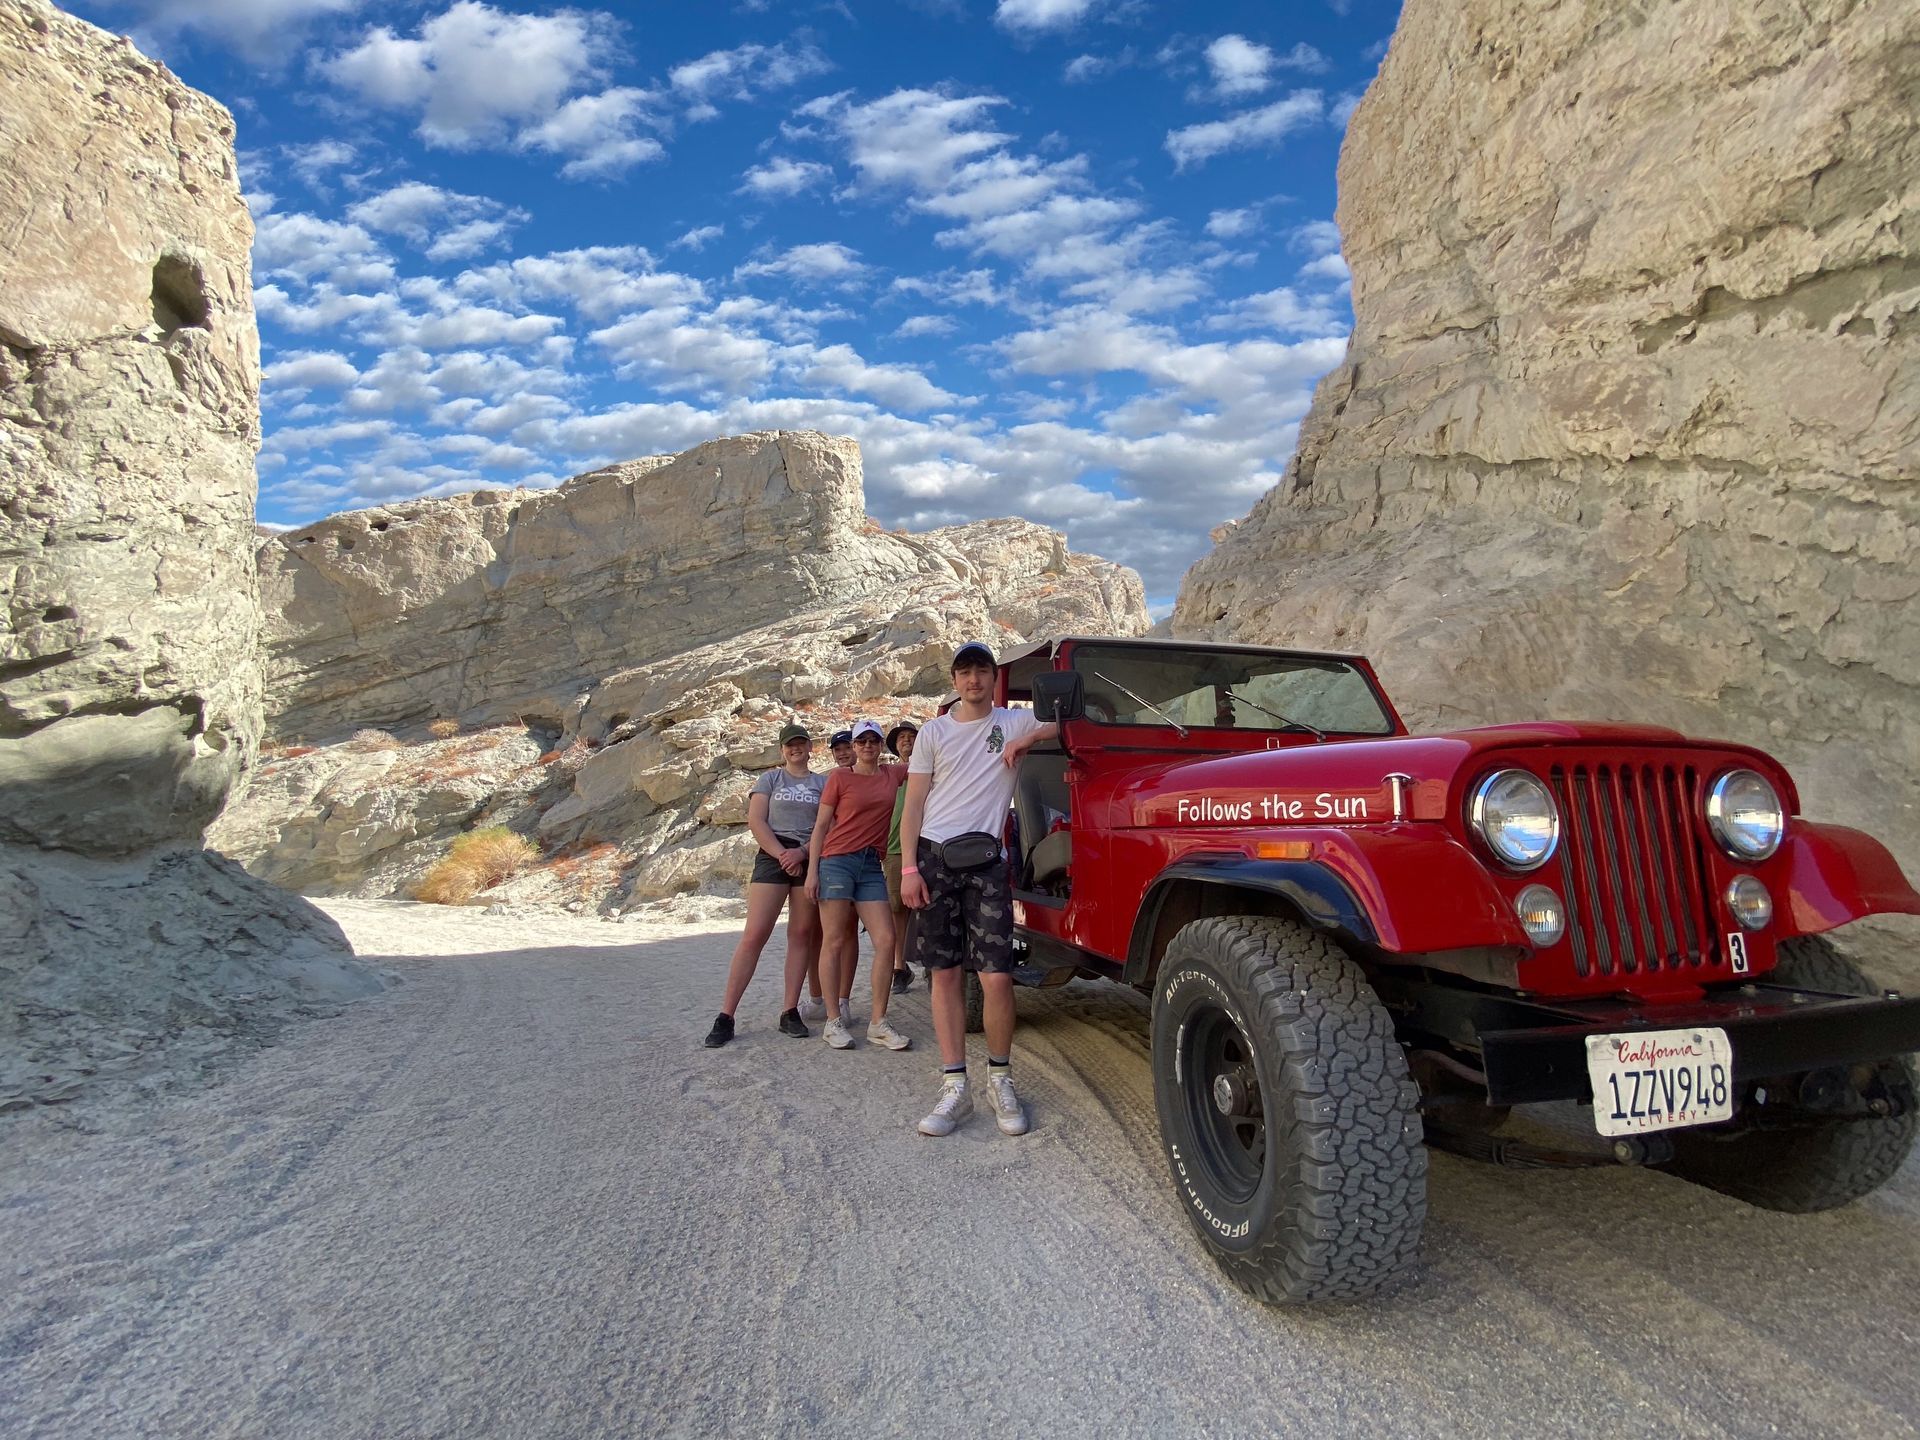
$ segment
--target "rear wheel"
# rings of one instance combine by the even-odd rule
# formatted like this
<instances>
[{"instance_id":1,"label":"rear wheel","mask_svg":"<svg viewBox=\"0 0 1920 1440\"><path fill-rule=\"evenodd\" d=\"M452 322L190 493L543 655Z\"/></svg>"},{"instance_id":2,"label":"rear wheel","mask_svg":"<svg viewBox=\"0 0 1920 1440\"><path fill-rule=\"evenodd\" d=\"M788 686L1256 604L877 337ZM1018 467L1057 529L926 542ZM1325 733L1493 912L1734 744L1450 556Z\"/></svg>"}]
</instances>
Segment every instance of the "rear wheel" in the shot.
<instances>
[{"instance_id":1,"label":"rear wheel","mask_svg":"<svg viewBox=\"0 0 1920 1440\"><path fill-rule=\"evenodd\" d=\"M1920 1117L1914 1106L1914 1073L1907 1058L1893 1058L1862 1068L1847 1080L1860 1088L1891 1099L1903 1112L1886 1117L1826 1118L1814 1112L1776 1117L1767 1129L1744 1126L1738 1116L1731 1126L1675 1132L1671 1173L1764 1209L1802 1214L1845 1206L1879 1188L1900 1168L1913 1146ZM1780 961L1771 978L1786 985L1860 995L1879 993L1863 973L1823 937L1802 937L1782 942Z\"/></svg>"},{"instance_id":2,"label":"rear wheel","mask_svg":"<svg viewBox=\"0 0 1920 1440\"><path fill-rule=\"evenodd\" d=\"M1192 922L1173 937L1153 990L1153 1063L1162 1139L1184 1208L1204 1244L1236 1284L1271 1304L1335 1300L1368 1295L1403 1274L1417 1257L1425 1213L1426 1159L1415 1087L1388 1015L1357 966L1329 941L1295 924L1267 917L1218 917Z\"/></svg>"}]
</instances>

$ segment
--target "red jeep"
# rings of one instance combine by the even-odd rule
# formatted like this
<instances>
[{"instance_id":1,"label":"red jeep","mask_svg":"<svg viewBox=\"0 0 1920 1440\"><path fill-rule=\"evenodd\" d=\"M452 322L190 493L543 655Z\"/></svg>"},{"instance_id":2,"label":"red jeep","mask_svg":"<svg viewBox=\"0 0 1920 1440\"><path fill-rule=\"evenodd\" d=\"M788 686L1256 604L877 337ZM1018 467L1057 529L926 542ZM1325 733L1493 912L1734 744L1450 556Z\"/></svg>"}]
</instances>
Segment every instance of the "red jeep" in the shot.
<instances>
[{"instance_id":1,"label":"red jeep","mask_svg":"<svg viewBox=\"0 0 1920 1440\"><path fill-rule=\"evenodd\" d=\"M1273 1303L1361 1296L1408 1270L1421 1241L1428 1143L1511 1164L1646 1163L1765 1208L1803 1212L1842 1205L1879 1187L1902 1163L1916 1134L1915 1077L1904 1055L1920 1047L1920 1001L1876 991L1822 934L1872 912L1920 913L1920 900L1885 847L1858 831L1801 820L1791 777L1764 752L1651 727L1549 722L1410 736L1362 657L1139 639L1070 637L1038 643L1003 662L997 697L1061 722L1060 740L1022 757L1009 830L1025 984L1096 975L1151 992L1153 1069L1163 1143L1186 1211L1210 1251L1239 1285ZM1602 1144L1538 1143L1493 1133L1516 1104L1569 1100L1588 1107Z\"/></svg>"}]
</instances>

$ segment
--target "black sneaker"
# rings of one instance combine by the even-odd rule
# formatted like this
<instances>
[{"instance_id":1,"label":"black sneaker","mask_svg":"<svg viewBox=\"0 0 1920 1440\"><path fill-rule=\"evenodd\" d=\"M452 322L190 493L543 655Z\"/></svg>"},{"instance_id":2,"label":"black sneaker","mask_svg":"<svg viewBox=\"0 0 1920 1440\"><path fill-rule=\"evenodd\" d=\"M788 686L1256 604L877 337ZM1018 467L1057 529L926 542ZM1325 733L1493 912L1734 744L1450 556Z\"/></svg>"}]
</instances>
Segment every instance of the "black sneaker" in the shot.
<instances>
[{"instance_id":1,"label":"black sneaker","mask_svg":"<svg viewBox=\"0 0 1920 1440\"><path fill-rule=\"evenodd\" d=\"M911 970L902 968L894 971L892 975L892 992L896 994L906 992L910 988L912 981Z\"/></svg>"},{"instance_id":2,"label":"black sneaker","mask_svg":"<svg viewBox=\"0 0 1920 1440\"><path fill-rule=\"evenodd\" d=\"M717 1015L710 1032L705 1036L704 1044L706 1048L719 1048L734 1039L734 1018L723 1013Z\"/></svg>"},{"instance_id":3,"label":"black sneaker","mask_svg":"<svg viewBox=\"0 0 1920 1440\"><path fill-rule=\"evenodd\" d=\"M811 1033L801 1018L797 1008L787 1010L780 1016L779 1029L782 1034L796 1038L807 1038Z\"/></svg>"}]
</instances>

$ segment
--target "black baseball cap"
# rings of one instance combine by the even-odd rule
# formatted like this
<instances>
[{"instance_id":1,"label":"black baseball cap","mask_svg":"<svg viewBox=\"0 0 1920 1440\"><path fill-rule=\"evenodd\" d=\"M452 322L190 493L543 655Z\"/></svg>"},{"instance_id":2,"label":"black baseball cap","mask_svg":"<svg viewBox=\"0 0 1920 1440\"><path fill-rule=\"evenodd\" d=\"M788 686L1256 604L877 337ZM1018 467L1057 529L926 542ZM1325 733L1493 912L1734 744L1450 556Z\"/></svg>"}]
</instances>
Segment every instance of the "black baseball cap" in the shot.
<instances>
[{"instance_id":1,"label":"black baseball cap","mask_svg":"<svg viewBox=\"0 0 1920 1440\"><path fill-rule=\"evenodd\" d=\"M834 731L829 742L830 748L843 744L851 744L853 736L852 729Z\"/></svg>"},{"instance_id":2,"label":"black baseball cap","mask_svg":"<svg viewBox=\"0 0 1920 1440\"><path fill-rule=\"evenodd\" d=\"M789 723L779 731L779 744L784 747L788 742L796 740L805 740L811 743L812 737L805 727L796 723Z\"/></svg>"},{"instance_id":3,"label":"black baseball cap","mask_svg":"<svg viewBox=\"0 0 1920 1440\"><path fill-rule=\"evenodd\" d=\"M904 734L913 734L917 736L919 727L911 721L898 723L888 731L886 737L886 746L889 751L898 757L899 751L898 745L900 737Z\"/></svg>"},{"instance_id":4,"label":"black baseball cap","mask_svg":"<svg viewBox=\"0 0 1920 1440\"><path fill-rule=\"evenodd\" d=\"M971 641L965 643L956 650L951 663L950 670L956 670L967 664L982 663L992 668L997 668L997 662L991 649L983 642Z\"/></svg>"}]
</instances>

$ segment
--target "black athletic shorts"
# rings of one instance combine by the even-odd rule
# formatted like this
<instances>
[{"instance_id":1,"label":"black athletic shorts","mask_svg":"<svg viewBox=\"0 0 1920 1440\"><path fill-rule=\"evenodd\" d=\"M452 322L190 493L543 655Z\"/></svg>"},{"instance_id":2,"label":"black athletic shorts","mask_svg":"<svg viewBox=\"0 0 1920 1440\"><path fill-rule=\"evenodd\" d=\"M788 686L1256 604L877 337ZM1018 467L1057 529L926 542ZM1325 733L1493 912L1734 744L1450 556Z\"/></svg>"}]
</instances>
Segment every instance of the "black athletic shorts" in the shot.
<instances>
[{"instance_id":1,"label":"black athletic shorts","mask_svg":"<svg viewBox=\"0 0 1920 1440\"><path fill-rule=\"evenodd\" d=\"M797 874L786 871L776 858L762 849L756 853L750 883L778 884L792 887L804 885L807 876L808 860L804 855ZM807 849L807 841L776 835L776 839L785 847Z\"/></svg>"},{"instance_id":2,"label":"black athletic shorts","mask_svg":"<svg viewBox=\"0 0 1920 1440\"><path fill-rule=\"evenodd\" d=\"M928 890L929 904L910 913L905 959L933 970L962 966L975 972L1010 973L1013 963L1014 914L1009 874L1003 859L973 872L953 872L944 866L932 841L920 840L916 863Z\"/></svg>"}]
</instances>

